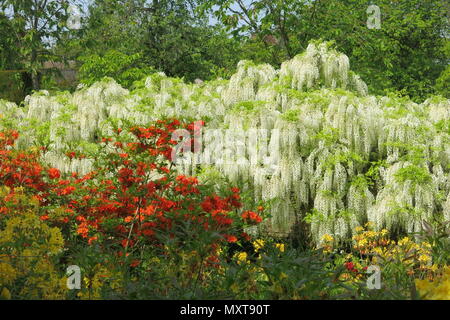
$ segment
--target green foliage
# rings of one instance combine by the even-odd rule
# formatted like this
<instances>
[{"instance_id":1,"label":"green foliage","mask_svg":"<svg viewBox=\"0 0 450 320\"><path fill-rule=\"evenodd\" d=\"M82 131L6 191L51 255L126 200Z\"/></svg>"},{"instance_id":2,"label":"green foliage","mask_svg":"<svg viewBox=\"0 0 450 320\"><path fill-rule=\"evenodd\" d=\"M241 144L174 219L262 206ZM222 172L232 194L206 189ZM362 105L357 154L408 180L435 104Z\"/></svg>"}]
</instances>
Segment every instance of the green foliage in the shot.
<instances>
[{"instance_id":1,"label":"green foliage","mask_svg":"<svg viewBox=\"0 0 450 320\"><path fill-rule=\"evenodd\" d=\"M262 101L244 101L240 102L234 106L233 107L233 112L240 113L240 112L251 113L256 111L265 105L266 102Z\"/></svg>"},{"instance_id":2,"label":"green foliage","mask_svg":"<svg viewBox=\"0 0 450 320\"><path fill-rule=\"evenodd\" d=\"M433 257L433 261L438 264L442 264L444 265L450 263L450 221L443 221L439 219L437 219L428 222L423 220L423 228L422 232L418 236L421 241L426 241L431 244L431 250Z\"/></svg>"},{"instance_id":3,"label":"green foliage","mask_svg":"<svg viewBox=\"0 0 450 320\"><path fill-rule=\"evenodd\" d=\"M75 37L58 44L59 50L65 55L75 57L94 54L100 56L111 50L115 50L130 56L140 54L142 62L173 77L183 77L188 81L192 81L198 78L204 80L220 77L227 77L232 74L239 59L239 42L229 37L222 27L213 27L207 24L207 19L198 18L192 11L191 5L184 1L178 0L162 0L150 4L146 1L140 0L109 0L107 1L94 1L89 9L90 14L86 21L86 27ZM195 1L191 4L195 7Z\"/></svg>"},{"instance_id":4,"label":"green foliage","mask_svg":"<svg viewBox=\"0 0 450 320\"><path fill-rule=\"evenodd\" d=\"M3 99L17 103L20 103L25 97L23 92L24 86L21 76L21 73L1 72L0 70L0 99Z\"/></svg>"},{"instance_id":5,"label":"green foliage","mask_svg":"<svg viewBox=\"0 0 450 320\"><path fill-rule=\"evenodd\" d=\"M448 72L442 73L448 63L448 40L442 35L448 32L449 24L446 4L440 0L423 1L419 0L402 0L393 2L386 0L374 2L381 10L381 29L369 29L366 23L369 17L367 10L370 3L364 0L298 1L271 1L261 0L249 2L216 0L212 1L202 0L199 9L202 13L210 12L231 31L234 37L241 38L243 42L243 58L250 58L260 62L267 62L276 65L304 50L310 40L319 39L335 42L337 49L348 55L354 69L369 86L373 93L382 94L391 91L402 92L416 100L422 100L435 91L434 82L442 72L435 89L443 95L447 94Z\"/></svg>"},{"instance_id":6,"label":"green foliage","mask_svg":"<svg viewBox=\"0 0 450 320\"><path fill-rule=\"evenodd\" d=\"M450 98L450 66L446 66L448 67L444 70L436 81L436 89L438 93L447 98Z\"/></svg>"},{"instance_id":7,"label":"green foliage","mask_svg":"<svg viewBox=\"0 0 450 320\"><path fill-rule=\"evenodd\" d=\"M282 114L282 118L287 121L292 122L294 123L299 121L301 114L301 109L289 109L291 110L287 110L286 112ZM318 138L322 138L319 135L318 133Z\"/></svg>"},{"instance_id":8,"label":"green foliage","mask_svg":"<svg viewBox=\"0 0 450 320\"><path fill-rule=\"evenodd\" d=\"M89 14L83 17L83 28L79 30L66 29L67 5L79 3L74 0L57 5L48 3L45 7L34 10L35 1L1 0L0 6L13 5L15 15L0 14L0 69L23 68L27 70L23 85L26 92L43 84L46 88L62 86L54 81L54 74L41 78L39 69L44 61L63 61L103 57L113 50L130 57L140 55L138 67L125 65L129 74L120 74L124 79L119 81L128 87L145 72L150 66L173 77L182 77L189 82L198 79L207 80L219 77L228 78L234 71L238 60L247 59L260 63L269 63L275 66L303 51L310 40L318 39L333 42L336 48L348 55L354 69L377 95L395 92L418 101L436 93L449 97L448 87L449 77L448 65L449 41L443 36L449 27L445 4L441 0L419 1L402 0L394 2L383 0L376 3L381 9L381 29L369 29L366 25L368 2L363 0L301 1L273 1L259 0L249 3L240 1L204 0L189 2L178 0L161 0L150 3L144 0L96 0L89 3ZM6 97L15 97L15 88L6 88L13 92ZM43 28L34 27L33 21L38 21ZM92 74L102 74L91 67Z\"/></svg>"},{"instance_id":9,"label":"green foliage","mask_svg":"<svg viewBox=\"0 0 450 320\"><path fill-rule=\"evenodd\" d=\"M230 39L226 33L219 27L208 26L205 20L199 19L190 13L186 1L159 1L159 7L155 8L156 18L149 21L146 27L144 55L148 61L158 69L173 77L184 77L188 82L196 79L209 80L216 76L227 77L231 75L239 59L239 43L234 39Z\"/></svg>"},{"instance_id":10,"label":"green foliage","mask_svg":"<svg viewBox=\"0 0 450 320\"><path fill-rule=\"evenodd\" d=\"M9 21L5 23L9 26L4 30L0 29L2 33L11 33L5 37L9 39L7 49L14 54L13 56L16 61L15 65L26 70L31 77L32 83L32 89L40 89L40 80L39 71L44 61L56 61L58 60L49 49L48 40L58 40L63 34L67 33L66 22L69 17L67 9L69 4L76 3L72 1L59 2L55 1L17 0L0 0L0 7L3 13L1 20L5 21L6 16Z\"/></svg>"},{"instance_id":11,"label":"green foliage","mask_svg":"<svg viewBox=\"0 0 450 320\"><path fill-rule=\"evenodd\" d=\"M101 80L105 77L112 77L123 86L127 88L131 87L135 81L140 80L155 71L152 67L145 65L140 54L127 55L115 50L109 50L102 56L95 54L80 57L79 60L83 63L79 70L80 74L80 81L87 85L91 85L96 82Z\"/></svg>"},{"instance_id":12,"label":"green foliage","mask_svg":"<svg viewBox=\"0 0 450 320\"><path fill-rule=\"evenodd\" d=\"M399 181L400 182L404 182L408 180L412 181L419 184L424 184L428 183L432 181L432 179L427 169L422 167L420 167L413 165L409 165L409 166L399 169L395 176Z\"/></svg>"}]
</instances>

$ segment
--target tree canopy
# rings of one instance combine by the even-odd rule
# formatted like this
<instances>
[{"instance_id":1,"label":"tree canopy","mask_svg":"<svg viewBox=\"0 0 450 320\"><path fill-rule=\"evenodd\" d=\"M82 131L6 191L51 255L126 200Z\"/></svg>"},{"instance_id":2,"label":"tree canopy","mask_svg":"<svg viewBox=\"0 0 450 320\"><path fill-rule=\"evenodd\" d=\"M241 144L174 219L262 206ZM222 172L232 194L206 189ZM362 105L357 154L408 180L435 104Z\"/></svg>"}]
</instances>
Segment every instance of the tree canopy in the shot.
<instances>
[{"instance_id":1,"label":"tree canopy","mask_svg":"<svg viewBox=\"0 0 450 320\"><path fill-rule=\"evenodd\" d=\"M303 51L311 40L334 41L336 48L348 56L355 70L368 85L372 93L379 94L394 91L420 101L433 94L448 96L449 30L448 2L441 0L380 0L375 3L365 0L193 0L189 1L175 0L80 0L62 1L40 0L0 0L0 31L0 65L3 70L14 69L25 69L32 80L32 88L49 87L46 79L41 79L39 71L44 61L77 61L81 80L113 75L106 70L125 68L161 71L172 77L179 77L189 81L231 76L239 60L252 60L258 63L268 63L275 67ZM91 63L101 58L110 68L98 68L94 75L85 74ZM80 28L71 28L68 24L74 13L69 9L78 5ZM143 72L130 72L126 87L141 76ZM120 57L133 60L131 65L107 57ZM377 27L371 27L370 23L379 18Z\"/></svg>"}]
</instances>

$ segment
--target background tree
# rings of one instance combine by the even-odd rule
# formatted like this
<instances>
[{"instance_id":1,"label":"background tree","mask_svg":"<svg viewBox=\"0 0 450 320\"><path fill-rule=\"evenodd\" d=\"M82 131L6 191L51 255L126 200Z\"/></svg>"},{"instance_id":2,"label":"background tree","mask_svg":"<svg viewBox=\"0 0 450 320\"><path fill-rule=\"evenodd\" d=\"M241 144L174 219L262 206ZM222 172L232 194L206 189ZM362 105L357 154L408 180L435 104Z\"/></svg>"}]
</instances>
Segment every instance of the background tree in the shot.
<instances>
[{"instance_id":1,"label":"background tree","mask_svg":"<svg viewBox=\"0 0 450 320\"><path fill-rule=\"evenodd\" d=\"M261 59L276 65L302 51L312 39L335 40L337 49L349 55L354 70L359 73L371 88L372 93L381 94L388 90L400 91L419 100L434 92L435 81L448 64L442 49L447 41L449 25L448 12L448 2L440 0L400 0L394 1L380 0L375 3L365 0L256 0L252 1L236 0L202 0L199 10L205 14L214 14L219 21L227 25L234 36L246 39L243 44L251 48L249 57ZM368 16L367 9L372 4L379 6L381 13L381 29L369 29L367 25ZM266 53L255 52L256 48Z\"/></svg>"},{"instance_id":2,"label":"background tree","mask_svg":"<svg viewBox=\"0 0 450 320\"><path fill-rule=\"evenodd\" d=\"M150 66L142 63L141 55L139 54L127 55L121 52L114 50L109 50L104 55L92 54L80 57L79 59L82 63L79 73L80 82L89 86L105 77L112 77L120 84L125 87L132 87L133 83L145 77L154 72L154 69Z\"/></svg>"},{"instance_id":3,"label":"background tree","mask_svg":"<svg viewBox=\"0 0 450 320\"><path fill-rule=\"evenodd\" d=\"M444 70L436 81L436 91L437 93L442 95L447 98L450 98L450 34L445 35L447 38L445 47L443 49L444 54L447 60L447 66L445 70Z\"/></svg>"},{"instance_id":4,"label":"background tree","mask_svg":"<svg viewBox=\"0 0 450 320\"><path fill-rule=\"evenodd\" d=\"M110 75L125 68L147 68L165 72L168 76L183 77L189 81L199 78L227 77L233 72L238 60L249 59L259 63L269 63L275 66L303 51L310 40L319 39L335 42L336 48L349 56L353 70L360 74L374 94L383 94L387 91L398 91L419 101L434 93L445 94L448 81L448 49L449 33L448 0L377 0L376 5L381 9L381 29L368 29L367 22L369 15L367 10L372 1L365 0L126 0L0 0L0 45L0 66L4 69L26 69L21 81L29 84L30 90L41 86L38 70L44 61L77 61L89 64L84 67L83 79ZM66 26L69 4L80 4L86 12L82 20L82 28L70 31ZM104 59L112 53L122 59L111 59L108 63L114 72L92 68L92 62ZM146 72L133 72L124 83L131 84L133 78ZM122 63L132 56L133 64ZM93 70L92 77L86 74L86 70Z\"/></svg>"},{"instance_id":5,"label":"background tree","mask_svg":"<svg viewBox=\"0 0 450 320\"><path fill-rule=\"evenodd\" d=\"M41 66L43 61L55 59L49 49L51 45L66 29L65 23L68 18L67 9L70 1L38 0L0 0L0 8L4 15L8 17L14 35L17 42L15 45L19 58L18 60L22 67L27 70L31 77L32 87L35 90L40 88L40 80L38 71Z\"/></svg>"},{"instance_id":6,"label":"background tree","mask_svg":"<svg viewBox=\"0 0 450 320\"><path fill-rule=\"evenodd\" d=\"M23 90L28 78L28 85L31 89L31 80L25 74L15 71L21 68L19 61L19 55L16 48L17 39L16 39L11 22L3 12L0 12L0 98L10 100L16 102L20 102L23 98Z\"/></svg>"},{"instance_id":7,"label":"background tree","mask_svg":"<svg viewBox=\"0 0 450 320\"><path fill-rule=\"evenodd\" d=\"M88 8L89 14L86 18L82 28L79 32L73 33L71 38L59 42L58 47L61 54L71 59L77 59L83 62L96 60L100 57L104 58L107 52L116 51L116 57L122 54L133 57L133 66L138 65L153 68L175 77L183 77L189 81L199 78L204 79L209 79L216 76L226 76L231 74L240 58L240 45L238 40L230 37L222 26L210 26L208 18L196 15L196 1L166 0L151 1L139 0L94 0ZM91 67L84 67L85 71ZM119 68L118 64L113 68Z\"/></svg>"}]
</instances>

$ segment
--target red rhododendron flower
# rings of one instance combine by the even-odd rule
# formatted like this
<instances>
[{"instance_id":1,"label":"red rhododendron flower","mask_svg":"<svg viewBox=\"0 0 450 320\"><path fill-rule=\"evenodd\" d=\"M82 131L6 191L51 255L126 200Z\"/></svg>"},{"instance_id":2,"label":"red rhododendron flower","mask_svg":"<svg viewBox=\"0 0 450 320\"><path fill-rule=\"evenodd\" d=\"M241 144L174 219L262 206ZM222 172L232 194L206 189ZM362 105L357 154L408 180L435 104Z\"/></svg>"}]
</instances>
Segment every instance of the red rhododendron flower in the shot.
<instances>
[{"instance_id":1,"label":"red rhododendron flower","mask_svg":"<svg viewBox=\"0 0 450 320\"><path fill-rule=\"evenodd\" d=\"M140 264L140 260L135 259L135 260L132 261L130 265L132 267L136 267Z\"/></svg>"},{"instance_id":2,"label":"red rhododendron flower","mask_svg":"<svg viewBox=\"0 0 450 320\"><path fill-rule=\"evenodd\" d=\"M50 179L59 179L61 175L60 176L60 172L59 170L55 168L52 168L48 170L48 172Z\"/></svg>"},{"instance_id":3,"label":"red rhododendron flower","mask_svg":"<svg viewBox=\"0 0 450 320\"><path fill-rule=\"evenodd\" d=\"M90 237L88 240L88 244L91 245L94 241L98 240L98 237L96 236L92 236L94 237Z\"/></svg>"},{"instance_id":4,"label":"red rhododendron flower","mask_svg":"<svg viewBox=\"0 0 450 320\"><path fill-rule=\"evenodd\" d=\"M57 193L59 195L70 195L74 190L75 192L76 188L72 186L69 186L61 190L58 190Z\"/></svg>"},{"instance_id":5,"label":"red rhododendron flower","mask_svg":"<svg viewBox=\"0 0 450 320\"><path fill-rule=\"evenodd\" d=\"M236 240L238 240L236 236L230 235L224 235L225 240L230 243L234 243L238 241Z\"/></svg>"},{"instance_id":6,"label":"red rhododendron flower","mask_svg":"<svg viewBox=\"0 0 450 320\"><path fill-rule=\"evenodd\" d=\"M250 223L258 223L262 222L262 217L260 216L256 213L252 211L246 211L241 215L243 219Z\"/></svg>"}]
</instances>

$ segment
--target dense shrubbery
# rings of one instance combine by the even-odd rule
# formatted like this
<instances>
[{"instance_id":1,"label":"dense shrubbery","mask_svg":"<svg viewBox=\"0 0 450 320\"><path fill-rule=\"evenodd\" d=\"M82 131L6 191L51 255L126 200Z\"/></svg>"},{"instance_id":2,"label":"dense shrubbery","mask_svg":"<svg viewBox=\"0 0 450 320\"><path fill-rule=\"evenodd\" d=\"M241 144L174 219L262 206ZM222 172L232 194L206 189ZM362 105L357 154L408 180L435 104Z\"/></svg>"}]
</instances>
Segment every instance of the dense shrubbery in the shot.
<instances>
[{"instance_id":1,"label":"dense shrubbery","mask_svg":"<svg viewBox=\"0 0 450 320\"><path fill-rule=\"evenodd\" d=\"M189 299L316 299L339 298L355 299L374 298L449 298L447 275L442 267L448 262L448 257L440 260L434 255L448 252L449 245L445 237L436 251L428 242L414 243L408 237L394 242L387 237L387 229L379 232L357 229L351 245L352 249L344 254L330 235L326 235L320 248L302 252L281 240L255 238L245 232L248 227L260 223L263 206L252 212L241 202L238 188L224 189L222 195L213 194L210 186L200 184L196 178L176 174L165 159L175 141L171 141L169 133L182 125L176 120L165 120L148 127L116 128L114 135L101 139L101 149L112 148L107 152L99 152L95 170L83 176L62 173L57 169L40 164L37 158L39 151L16 151L11 148L18 137L18 132L0 132L1 187L0 194L0 283L1 297L8 299L67 299L162 298ZM70 265L79 265L84 279L81 290L67 290L64 270ZM382 272L383 290L367 290L365 269L372 264L380 265ZM428 235L436 247L438 238L430 228Z\"/></svg>"},{"instance_id":2,"label":"dense shrubbery","mask_svg":"<svg viewBox=\"0 0 450 320\"><path fill-rule=\"evenodd\" d=\"M92 170L93 161L101 150L98 137L110 135L115 125L128 123L140 125L168 117L207 121L200 154L185 153L184 161L173 167L181 174L198 176L202 179L215 179L218 186L224 179L241 188L249 199L267 202L267 211L271 216L262 227L271 233L294 234L302 238L310 237L317 244L326 233L342 241L351 237L355 228L371 221L379 232L384 227L394 236L421 231L421 221L434 219L445 221L450 218L450 166L449 99L434 97L419 105L404 97L367 95L367 85L350 69L348 57L334 50L330 43L311 43L305 52L285 62L278 71L269 65L256 65L248 61L240 61L237 72L230 79L191 84L156 73L137 83L133 91L126 90L111 79L106 79L72 93L64 92L53 94L41 91L27 98L23 108L10 103L0 102L0 125L11 128L21 126L22 136L18 142L18 148L43 147L42 160L65 173L77 172L83 174ZM302 232L293 229L297 224Z\"/></svg>"},{"instance_id":3,"label":"dense shrubbery","mask_svg":"<svg viewBox=\"0 0 450 320\"><path fill-rule=\"evenodd\" d=\"M348 58L325 43L311 43L306 52L284 63L279 70L245 61L239 63L237 73L230 79L191 84L156 73L137 83L131 92L108 78L72 93L40 91L26 98L22 106L0 100L0 290L2 298L60 298L79 299L143 298L326 299L351 299L448 298L449 230L450 205L449 180L450 161L449 100L437 96L420 105L399 96L377 97L369 96L364 82L350 70ZM65 270L70 264L81 267L83 281L81 290L67 290ZM367 284L373 268L381 271L381 289L371 289ZM185 140L187 134L195 140Z\"/></svg>"}]
</instances>

